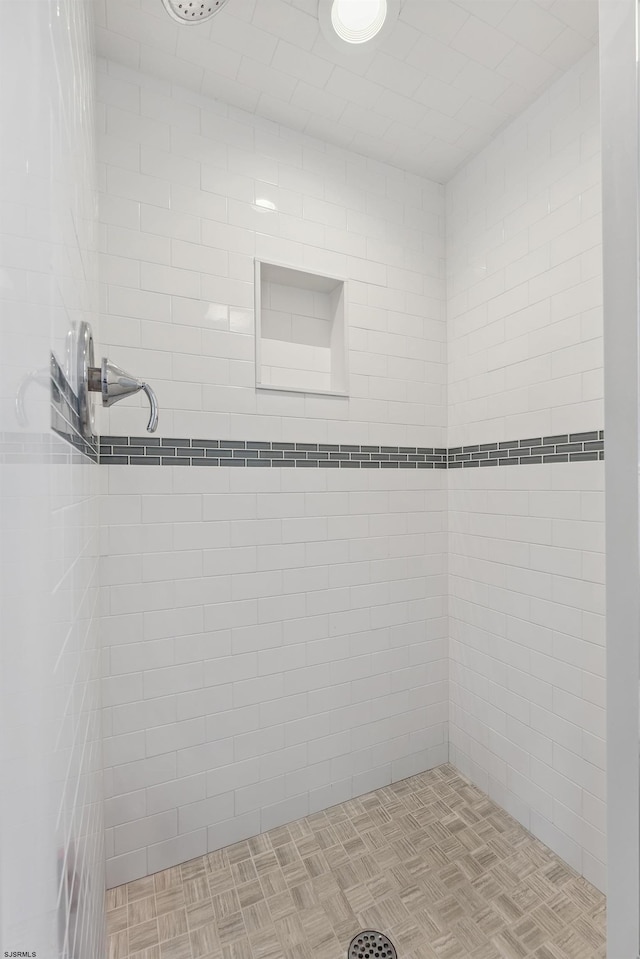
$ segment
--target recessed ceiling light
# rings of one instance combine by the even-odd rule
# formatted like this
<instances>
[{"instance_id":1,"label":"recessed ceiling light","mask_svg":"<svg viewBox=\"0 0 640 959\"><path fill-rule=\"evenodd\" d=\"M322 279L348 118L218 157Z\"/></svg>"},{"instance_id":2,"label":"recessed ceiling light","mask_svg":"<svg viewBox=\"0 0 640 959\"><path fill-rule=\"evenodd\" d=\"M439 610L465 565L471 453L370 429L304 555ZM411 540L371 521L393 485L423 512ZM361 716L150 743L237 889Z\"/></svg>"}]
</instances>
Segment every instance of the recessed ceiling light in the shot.
<instances>
[{"instance_id":1,"label":"recessed ceiling light","mask_svg":"<svg viewBox=\"0 0 640 959\"><path fill-rule=\"evenodd\" d=\"M333 0L331 11L331 23L338 36L346 42L355 44L367 42L379 33L385 22L387 14L387 0Z\"/></svg>"},{"instance_id":2,"label":"recessed ceiling light","mask_svg":"<svg viewBox=\"0 0 640 959\"><path fill-rule=\"evenodd\" d=\"M321 30L325 40L333 47L348 56L350 60L354 57L366 60L372 56L375 49L382 45L391 33L397 21L402 3L401 0L318 0L318 17Z\"/></svg>"}]
</instances>

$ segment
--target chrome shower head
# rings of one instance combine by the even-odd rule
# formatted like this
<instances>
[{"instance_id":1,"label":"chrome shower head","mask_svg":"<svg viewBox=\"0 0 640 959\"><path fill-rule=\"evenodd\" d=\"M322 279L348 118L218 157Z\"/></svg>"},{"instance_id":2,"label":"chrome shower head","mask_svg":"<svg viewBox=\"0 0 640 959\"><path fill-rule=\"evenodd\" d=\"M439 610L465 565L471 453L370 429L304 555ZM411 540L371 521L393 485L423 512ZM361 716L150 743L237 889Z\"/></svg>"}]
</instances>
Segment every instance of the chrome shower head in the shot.
<instances>
[{"instance_id":1,"label":"chrome shower head","mask_svg":"<svg viewBox=\"0 0 640 959\"><path fill-rule=\"evenodd\" d=\"M211 18L225 6L228 0L162 0L164 7L172 18L181 23L187 23L191 24L203 22Z\"/></svg>"}]
</instances>

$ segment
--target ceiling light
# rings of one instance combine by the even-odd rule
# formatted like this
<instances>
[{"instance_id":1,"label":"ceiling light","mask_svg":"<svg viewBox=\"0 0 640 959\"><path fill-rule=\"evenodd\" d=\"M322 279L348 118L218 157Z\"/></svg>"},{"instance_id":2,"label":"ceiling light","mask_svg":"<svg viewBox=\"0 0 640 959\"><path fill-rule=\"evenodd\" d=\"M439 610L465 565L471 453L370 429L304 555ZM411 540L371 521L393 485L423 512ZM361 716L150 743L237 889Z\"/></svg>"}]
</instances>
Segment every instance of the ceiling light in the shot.
<instances>
[{"instance_id":1,"label":"ceiling light","mask_svg":"<svg viewBox=\"0 0 640 959\"><path fill-rule=\"evenodd\" d=\"M331 11L331 23L337 35L346 42L356 44L367 42L379 33L385 22L387 15L387 0L333 0Z\"/></svg>"},{"instance_id":2,"label":"ceiling light","mask_svg":"<svg viewBox=\"0 0 640 959\"><path fill-rule=\"evenodd\" d=\"M317 0L319 25L325 41L342 54L347 56L351 63L356 58L363 63L371 60L375 50L381 47L393 31L399 16L402 0ZM419 4L427 0L416 0Z\"/></svg>"}]
</instances>

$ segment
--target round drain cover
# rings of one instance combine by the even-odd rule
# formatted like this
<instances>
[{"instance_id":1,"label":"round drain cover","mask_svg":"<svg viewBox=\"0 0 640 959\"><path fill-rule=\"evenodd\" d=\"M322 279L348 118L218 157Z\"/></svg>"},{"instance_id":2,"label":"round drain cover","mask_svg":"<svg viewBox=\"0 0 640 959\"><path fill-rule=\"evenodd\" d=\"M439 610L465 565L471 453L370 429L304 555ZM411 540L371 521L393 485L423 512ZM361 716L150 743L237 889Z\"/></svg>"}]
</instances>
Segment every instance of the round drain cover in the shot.
<instances>
[{"instance_id":1,"label":"round drain cover","mask_svg":"<svg viewBox=\"0 0 640 959\"><path fill-rule=\"evenodd\" d=\"M379 932L371 930L366 930L356 935L352 940L349 946L347 959L397 959L397 954L395 948L387 936Z\"/></svg>"}]
</instances>

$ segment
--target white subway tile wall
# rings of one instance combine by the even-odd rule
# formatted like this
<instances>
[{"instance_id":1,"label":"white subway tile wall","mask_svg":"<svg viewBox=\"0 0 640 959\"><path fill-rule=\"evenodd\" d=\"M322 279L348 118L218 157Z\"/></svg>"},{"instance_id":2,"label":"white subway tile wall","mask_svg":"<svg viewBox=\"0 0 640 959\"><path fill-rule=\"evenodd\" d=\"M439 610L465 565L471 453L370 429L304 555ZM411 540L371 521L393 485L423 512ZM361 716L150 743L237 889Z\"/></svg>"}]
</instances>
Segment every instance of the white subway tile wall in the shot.
<instances>
[{"instance_id":1,"label":"white subway tile wall","mask_svg":"<svg viewBox=\"0 0 640 959\"><path fill-rule=\"evenodd\" d=\"M451 706L450 720L451 762L600 889L605 880L604 709L604 463L448 470ZM449 368L449 446L595 430L603 427L601 245L597 57L591 53L447 185Z\"/></svg>"},{"instance_id":2,"label":"white subway tile wall","mask_svg":"<svg viewBox=\"0 0 640 959\"><path fill-rule=\"evenodd\" d=\"M193 857L445 761L448 755L446 580L446 471L433 469L307 470L104 466L103 615L108 884L113 886ZM444 189L436 184L333 147L109 62L100 73L103 352L157 388L161 436L262 441L443 447L446 427L446 331L444 315ZM348 279L350 397L255 391L253 324L253 256ZM101 432L115 436L141 435L146 416L140 402L115 406L101 421Z\"/></svg>"},{"instance_id":3,"label":"white subway tile wall","mask_svg":"<svg viewBox=\"0 0 640 959\"><path fill-rule=\"evenodd\" d=\"M594 430L603 427L601 224L598 60L596 52L587 55L446 186L447 223L448 411L448 446Z\"/></svg>"},{"instance_id":4,"label":"white subway tile wall","mask_svg":"<svg viewBox=\"0 0 640 959\"><path fill-rule=\"evenodd\" d=\"M11 0L0 4L0 88L3 92L0 183L2 322L0 332L0 457L2 572L0 579L0 742L2 757L0 796L1 895L0 946L3 955L61 956L100 959L106 955L104 920L104 855L98 614L99 596L99 467L79 455L51 431L50 351L66 369L67 333L81 320L90 320L97 336L98 284L94 103L93 3L75 0L29 3ZM22 387L25 417L17 417L16 396Z\"/></svg>"},{"instance_id":5,"label":"white subway tile wall","mask_svg":"<svg viewBox=\"0 0 640 959\"><path fill-rule=\"evenodd\" d=\"M161 409L160 431L164 436L324 442L370 442L417 446L444 446L446 385L444 295L444 187L339 149L109 62L99 74L101 143L102 307L106 319L101 343L125 367L154 384ZM253 257L284 263L298 269L349 278L350 398L285 395L255 391L253 324ZM142 399L113 407L100 421L101 433L139 436L143 426Z\"/></svg>"},{"instance_id":6,"label":"white subway tile wall","mask_svg":"<svg viewBox=\"0 0 640 959\"><path fill-rule=\"evenodd\" d=\"M109 885L159 869L233 840L249 836L444 761L448 754L448 690L447 686L445 472L379 471L202 470L161 467L107 466L109 515L105 532L104 645L108 677L104 691Z\"/></svg>"}]
</instances>

